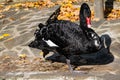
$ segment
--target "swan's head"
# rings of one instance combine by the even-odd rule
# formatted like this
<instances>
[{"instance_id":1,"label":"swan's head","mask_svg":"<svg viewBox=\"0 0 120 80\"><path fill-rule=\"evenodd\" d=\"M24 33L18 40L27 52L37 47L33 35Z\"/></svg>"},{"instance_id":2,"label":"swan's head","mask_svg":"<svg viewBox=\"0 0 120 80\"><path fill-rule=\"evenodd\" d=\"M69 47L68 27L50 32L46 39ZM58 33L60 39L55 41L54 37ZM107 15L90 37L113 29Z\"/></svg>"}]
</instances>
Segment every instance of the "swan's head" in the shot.
<instances>
[{"instance_id":1,"label":"swan's head","mask_svg":"<svg viewBox=\"0 0 120 80\"><path fill-rule=\"evenodd\" d=\"M89 4L84 3L81 5L80 14L80 22L82 25L83 26L87 26L89 29L91 26L91 11L88 5Z\"/></svg>"}]
</instances>

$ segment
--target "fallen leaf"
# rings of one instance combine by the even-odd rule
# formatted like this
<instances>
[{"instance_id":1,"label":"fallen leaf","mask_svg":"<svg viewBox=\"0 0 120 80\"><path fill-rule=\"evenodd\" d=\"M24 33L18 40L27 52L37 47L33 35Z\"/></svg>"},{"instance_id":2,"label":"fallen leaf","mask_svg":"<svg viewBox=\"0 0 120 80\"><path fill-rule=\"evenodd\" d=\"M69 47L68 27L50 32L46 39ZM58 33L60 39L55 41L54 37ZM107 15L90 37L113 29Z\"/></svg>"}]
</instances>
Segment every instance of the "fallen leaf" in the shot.
<instances>
[{"instance_id":1,"label":"fallen leaf","mask_svg":"<svg viewBox=\"0 0 120 80\"><path fill-rule=\"evenodd\" d=\"M44 52L42 50L39 54L42 56L43 56Z\"/></svg>"},{"instance_id":2,"label":"fallen leaf","mask_svg":"<svg viewBox=\"0 0 120 80\"><path fill-rule=\"evenodd\" d=\"M2 35L5 37L11 36L9 35L11 34L6 34L8 33Z\"/></svg>"},{"instance_id":3,"label":"fallen leaf","mask_svg":"<svg viewBox=\"0 0 120 80\"><path fill-rule=\"evenodd\" d=\"M0 19L5 17L5 15L1 14L0 15Z\"/></svg>"},{"instance_id":4,"label":"fallen leaf","mask_svg":"<svg viewBox=\"0 0 120 80\"><path fill-rule=\"evenodd\" d=\"M3 39L4 38L3 34L1 37L0 35L0 39Z\"/></svg>"},{"instance_id":5,"label":"fallen leaf","mask_svg":"<svg viewBox=\"0 0 120 80\"><path fill-rule=\"evenodd\" d=\"M0 4L0 9L3 8L3 5Z\"/></svg>"},{"instance_id":6,"label":"fallen leaf","mask_svg":"<svg viewBox=\"0 0 120 80\"><path fill-rule=\"evenodd\" d=\"M11 35L6 33L4 35L3 33L0 37L0 39L2 39Z\"/></svg>"},{"instance_id":7,"label":"fallen leaf","mask_svg":"<svg viewBox=\"0 0 120 80\"><path fill-rule=\"evenodd\" d=\"M19 57L23 59L24 57L24 59L28 56L25 54L20 54Z\"/></svg>"},{"instance_id":8,"label":"fallen leaf","mask_svg":"<svg viewBox=\"0 0 120 80\"><path fill-rule=\"evenodd\" d=\"M11 9L13 7L11 6L6 6L4 10L3 8L3 11L7 11Z\"/></svg>"},{"instance_id":9,"label":"fallen leaf","mask_svg":"<svg viewBox=\"0 0 120 80\"><path fill-rule=\"evenodd\" d=\"M69 0L67 1L69 2L63 3L61 6L61 7L60 11L61 9L60 14L58 17L58 20L69 20L73 22L78 20L79 18L79 11L80 9L73 6L72 2Z\"/></svg>"},{"instance_id":10,"label":"fallen leaf","mask_svg":"<svg viewBox=\"0 0 120 80\"><path fill-rule=\"evenodd\" d=\"M10 22L11 21L14 21L16 19L12 17L9 17Z\"/></svg>"}]
</instances>

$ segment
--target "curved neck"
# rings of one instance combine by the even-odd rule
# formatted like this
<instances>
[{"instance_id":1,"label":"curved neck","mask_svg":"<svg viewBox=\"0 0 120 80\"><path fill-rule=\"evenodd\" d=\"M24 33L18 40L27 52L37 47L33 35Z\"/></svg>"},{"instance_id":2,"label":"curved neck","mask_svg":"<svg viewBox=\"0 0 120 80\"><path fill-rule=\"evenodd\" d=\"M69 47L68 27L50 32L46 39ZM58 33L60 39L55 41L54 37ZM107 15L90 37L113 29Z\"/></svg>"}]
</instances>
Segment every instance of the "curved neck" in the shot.
<instances>
[{"instance_id":1,"label":"curved neck","mask_svg":"<svg viewBox=\"0 0 120 80\"><path fill-rule=\"evenodd\" d=\"M81 28L85 29L83 28L89 28L91 24L91 18L90 20L91 16L91 12L89 7L88 4L84 3L81 5L80 13L79 18L80 16L80 24Z\"/></svg>"}]
</instances>

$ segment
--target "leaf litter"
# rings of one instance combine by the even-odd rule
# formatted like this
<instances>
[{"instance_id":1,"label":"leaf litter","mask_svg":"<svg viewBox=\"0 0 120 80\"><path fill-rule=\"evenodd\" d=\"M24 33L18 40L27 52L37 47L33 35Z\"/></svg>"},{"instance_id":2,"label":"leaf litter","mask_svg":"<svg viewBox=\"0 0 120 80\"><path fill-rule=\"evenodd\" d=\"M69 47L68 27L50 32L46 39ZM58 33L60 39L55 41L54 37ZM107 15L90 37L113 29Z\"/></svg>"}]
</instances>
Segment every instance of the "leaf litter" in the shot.
<instances>
[{"instance_id":1,"label":"leaf litter","mask_svg":"<svg viewBox=\"0 0 120 80\"><path fill-rule=\"evenodd\" d=\"M41 9L45 7L50 8L48 7L52 7L56 5L60 5L62 6L61 9L60 15L58 17L59 20L70 20L74 22L79 20L79 10L81 10L77 7L75 7L74 3L77 3L83 0L59 0L55 2L53 2L50 0L37 0L39 1L31 2L25 2L17 3L10 5L6 5L8 6L1 4L0 5L0 19L4 18L5 16L6 15L2 14L3 12L8 11L11 9L17 10L21 9L28 10L32 8ZM106 13L104 14L109 14L107 15L105 15L105 17L107 20L111 20L118 19L120 18L120 9L112 9L112 12L109 8L104 11ZM94 10L91 10L92 14L91 13L92 19L92 20L96 20L94 18ZM85 0L88 1L94 2L94 0ZM119 0L115 0L119 2L120 2Z\"/></svg>"}]
</instances>

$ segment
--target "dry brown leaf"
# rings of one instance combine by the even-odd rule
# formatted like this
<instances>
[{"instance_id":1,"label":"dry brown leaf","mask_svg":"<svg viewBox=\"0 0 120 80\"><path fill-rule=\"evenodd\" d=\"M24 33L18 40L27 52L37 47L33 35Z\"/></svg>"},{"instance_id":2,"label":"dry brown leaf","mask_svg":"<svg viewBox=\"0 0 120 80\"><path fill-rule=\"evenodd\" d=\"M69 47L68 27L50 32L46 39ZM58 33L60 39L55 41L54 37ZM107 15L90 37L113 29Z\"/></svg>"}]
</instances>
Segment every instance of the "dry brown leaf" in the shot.
<instances>
[{"instance_id":1,"label":"dry brown leaf","mask_svg":"<svg viewBox=\"0 0 120 80\"><path fill-rule=\"evenodd\" d=\"M6 6L4 10L3 8L3 11L7 11L11 9L12 8L11 4L10 6Z\"/></svg>"},{"instance_id":2,"label":"dry brown leaf","mask_svg":"<svg viewBox=\"0 0 120 80\"><path fill-rule=\"evenodd\" d=\"M0 15L0 19L5 17L5 15L1 14Z\"/></svg>"},{"instance_id":3,"label":"dry brown leaf","mask_svg":"<svg viewBox=\"0 0 120 80\"><path fill-rule=\"evenodd\" d=\"M10 22L11 21L14 21L16 19L12 17L9 17Z\"/></svg>"},{"instance_id":4,"label":"dry brown leaf","mask_svg":"<svg viewBox=\"0 0 120 80\"><path fill-rule=\"evenodd\" d=\"M28 56L25 54L20 54L19 56L20 58L24 59Z\"/></svg>"}]
</instances>

